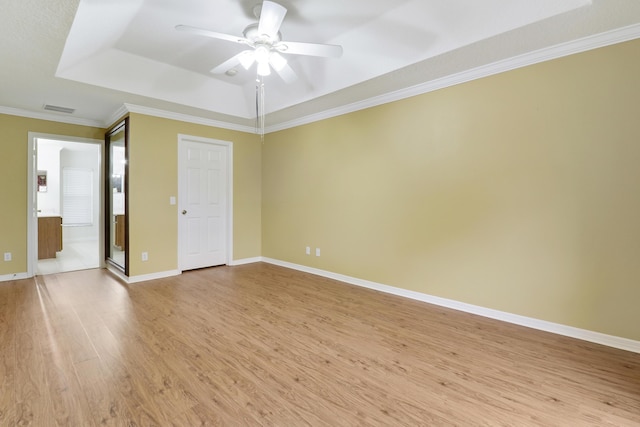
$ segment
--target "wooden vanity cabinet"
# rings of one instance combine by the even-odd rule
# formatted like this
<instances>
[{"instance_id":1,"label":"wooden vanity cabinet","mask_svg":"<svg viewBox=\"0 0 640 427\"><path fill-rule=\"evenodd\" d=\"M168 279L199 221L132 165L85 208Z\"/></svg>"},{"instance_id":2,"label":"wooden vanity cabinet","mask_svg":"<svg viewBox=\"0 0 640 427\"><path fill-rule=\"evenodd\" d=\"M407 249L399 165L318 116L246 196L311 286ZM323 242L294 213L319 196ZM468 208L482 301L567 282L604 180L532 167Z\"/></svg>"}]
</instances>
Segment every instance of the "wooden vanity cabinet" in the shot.
<instances>
[{"instance_id":1,"label":"wooden vanity cabinet","mask_svg":"<svg viewBox=\"0 0 640 427\"><path fill-rule=\"evenodd\" d=\"M125 232L125 215L115 215L115 246L119 248L120 250L124 250Z\"/></svg>"},{"instance_id":2,"label":"wooden vanity cabinet","mask_svg":"<svg viewBox=\"0 0 640 427\"><path fill-rule=\"evenodd\" d=\"M38 259L47 259L56 257L56 252L62 251L62 218L58 216L53 216L51 217L38 217Z\"/></svg>"}]
</instances>

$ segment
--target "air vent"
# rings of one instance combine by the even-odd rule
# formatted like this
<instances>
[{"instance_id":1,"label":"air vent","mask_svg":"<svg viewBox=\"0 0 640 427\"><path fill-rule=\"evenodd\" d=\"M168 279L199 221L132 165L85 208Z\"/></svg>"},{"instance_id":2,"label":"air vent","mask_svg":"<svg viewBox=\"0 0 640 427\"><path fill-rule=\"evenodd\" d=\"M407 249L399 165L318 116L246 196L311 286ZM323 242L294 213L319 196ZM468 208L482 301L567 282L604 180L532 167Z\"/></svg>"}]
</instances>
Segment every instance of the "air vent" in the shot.
<instances>
[{"instance_id":1,"label":"air vent","mask_svg":"<svg viewBox=\"0 0 640 427\"><path fill-rule=\"evenodd\" d=\"M70 114L74 113L75 109L66 107L45 104L43 108L46 110L64 113Z\"/></svg>"}]
</instances>

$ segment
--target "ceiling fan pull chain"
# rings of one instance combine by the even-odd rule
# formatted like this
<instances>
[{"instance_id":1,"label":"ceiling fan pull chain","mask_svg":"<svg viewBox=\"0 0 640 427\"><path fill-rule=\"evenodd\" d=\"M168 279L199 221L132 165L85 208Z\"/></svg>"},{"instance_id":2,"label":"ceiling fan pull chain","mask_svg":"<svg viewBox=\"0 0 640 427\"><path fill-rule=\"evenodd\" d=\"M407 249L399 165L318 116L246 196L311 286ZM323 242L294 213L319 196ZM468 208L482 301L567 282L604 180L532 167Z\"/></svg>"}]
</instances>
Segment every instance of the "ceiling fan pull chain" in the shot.
<instances>
[{"instance_id":1,"label":"ceiling fan pull chain","mask_svg":"<svg viewBox=\"0 0 640 427\"><path fill-rule=\"evenodd\" d=\"M256 80L256 90L255 101L256 121L256 127L255 132L259 134L260 124L260 119L259 98L259 83L257 78Z\"/></svg>"},{"instance_id":2,"label":"ceiling fan pull chain","mask_svg":"<svg viewBox=\"0 0 640 427\"><path fill-rule=\"evenodd\" d=\"M256 132L260 135L262 144L264 143L265 123L265 119L264 100L265 94L263 76L258 75L256 79Z\"/></svg>"},{"instance_id":3,"label":"ceiling fan pull chain","mask_svg":"<svg viewBox=\"0 0 640 427\"><path fill-rule=\"evenodd\" d=\"M263 144L264 142L265 126L265 87L261 76L261 85L260 89L261 95L261 140Z\"/></svg>"}]
</instances>

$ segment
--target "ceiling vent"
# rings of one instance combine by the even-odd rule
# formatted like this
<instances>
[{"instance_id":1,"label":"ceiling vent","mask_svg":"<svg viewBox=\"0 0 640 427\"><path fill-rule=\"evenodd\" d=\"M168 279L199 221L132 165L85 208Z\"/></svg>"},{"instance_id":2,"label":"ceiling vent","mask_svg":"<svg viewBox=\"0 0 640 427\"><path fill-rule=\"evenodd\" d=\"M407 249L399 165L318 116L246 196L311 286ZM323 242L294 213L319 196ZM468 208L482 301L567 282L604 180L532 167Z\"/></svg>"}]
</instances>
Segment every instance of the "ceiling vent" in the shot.
<instances>
[{"instance_id":1,"label":"ceiling vent","mask_svg":"<svg viewBox=\"0 0 640 427\"><path fill-rule=\"evenodd\" d=\"M66 107L45 104L43 108L46 110L64 113L70 114L74 113L75 109Z\"/></svg>"}]
</instances>

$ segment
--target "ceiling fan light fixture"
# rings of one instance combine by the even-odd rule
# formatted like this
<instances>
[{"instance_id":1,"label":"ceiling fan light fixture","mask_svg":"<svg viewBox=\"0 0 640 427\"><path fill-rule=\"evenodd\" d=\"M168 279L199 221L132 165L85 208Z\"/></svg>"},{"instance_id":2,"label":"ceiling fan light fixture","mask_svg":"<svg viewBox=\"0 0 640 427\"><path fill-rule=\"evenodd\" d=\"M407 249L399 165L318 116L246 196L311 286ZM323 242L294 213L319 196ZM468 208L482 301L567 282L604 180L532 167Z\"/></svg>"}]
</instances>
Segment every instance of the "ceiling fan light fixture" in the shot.
<instances>
[{"instance_id":1,"label":"ceiling fan light fixture","mask_svg":"<svg viewBox=\"0 0 640 427\"><path fill-rule=\"evenodd\" d=\"M271 74L269 63L267 62L258 62L257 73L258 75L263 76L267 76Z\"/></svg>"},{"instance_id":2,"label":"ceiling fan light fixture","mask_svg":"<svg viewBox=\"0 0 640 427\"><path fill-rule=\"evenodd\" d=\"M272 52L270 56L269 61L270 65L278 72L282 70L287 64L287 60L283 56L276 52Z\"/></svg>"},{"instance_id":3,"label":"ceiling fan light fixture","mask_svg":"<svg viewBox=\"0 0 640 427\"><path fill-rule=\"evenodd\" d=\"M243 54L239 56L239 61L242 66L245 70L247 70L252 66L256 59L253 51L244 51Z\"/></svg>"},{"instance_id":4,"label":"ceiling fan light fixture","mask_svg":"<svg viewBox=\"0 0 640 427\"><path fill-rule=\"evenodd\" d=\"M260 45L255 48L254 54L255 52L255 59L258 63L259 64L268 64L269 62L270 55L270 51L268 47L263 45Z\"/></svg>"}]
</instances>

